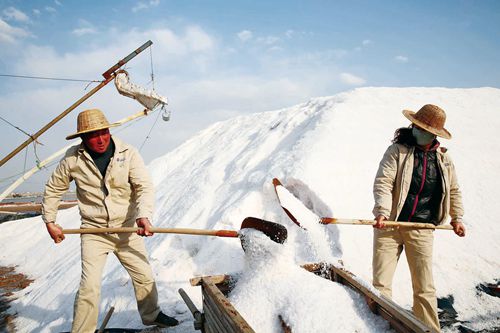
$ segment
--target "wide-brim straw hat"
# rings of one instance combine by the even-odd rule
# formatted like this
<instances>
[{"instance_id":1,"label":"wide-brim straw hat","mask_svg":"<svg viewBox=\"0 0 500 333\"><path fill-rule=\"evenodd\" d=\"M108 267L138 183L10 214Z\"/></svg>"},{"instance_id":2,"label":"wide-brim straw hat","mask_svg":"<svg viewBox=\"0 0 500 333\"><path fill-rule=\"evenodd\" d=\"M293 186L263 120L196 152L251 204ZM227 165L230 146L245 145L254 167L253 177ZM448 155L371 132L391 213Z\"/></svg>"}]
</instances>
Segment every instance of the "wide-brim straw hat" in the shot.
<instances>
[{"instance_id":1,"label":"wide-brim straw hat","mask_svg":"<svg viewBox=\"0 0 500 333\"><path fill-rule=\"evenodd\" d=\"M451 139L452 136L448 130L444 128L445 123L446 119L446 114L444 110L439 107L435 105L430 104L426 104L417 112L409 110L403 110L404 116L410 120L414 124L431 133L443 138L447 139Z\"/></svg>"},{"instance_id":2,"label":"wide-brim straw hat","mask_svg":"<svg viewBox=\"0 0 500 333\"><path fill-rule=\"evenodd\" d=\"M88 109L90 110L85 110L79 113L77 119L77 132L66 137L66 140L70 140L80 136L82 134L103 129L119 126L119 124L110 124L101 110L97 109Z\"/></svg>"}]
</instances>

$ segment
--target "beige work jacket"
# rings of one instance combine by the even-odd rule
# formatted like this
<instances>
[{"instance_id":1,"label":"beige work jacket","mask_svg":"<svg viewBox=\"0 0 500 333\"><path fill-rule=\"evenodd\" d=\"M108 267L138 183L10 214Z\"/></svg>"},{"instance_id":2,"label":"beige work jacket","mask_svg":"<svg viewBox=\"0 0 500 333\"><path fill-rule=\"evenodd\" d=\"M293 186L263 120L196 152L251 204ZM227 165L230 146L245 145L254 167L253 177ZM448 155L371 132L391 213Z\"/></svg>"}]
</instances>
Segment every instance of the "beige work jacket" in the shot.
<instances>
[{"instance_id":1,"label":"beige work jacket","mask_svg":"<svg viewBox=\"0 0 500 333\"><path fill-rule=\"evenodd\" d=\"M381 214L393 222L399 215L405 202L410 186L412 177L414 161L414 147L410 147L400 144L392 144L386 151L380 163L379 167L375 180L373 190L375 202L373 213L375 217ZM444 224L450 215L452 222L461 222L464 212L461 192L458 183L454 165L446 149L447 148L438 148L436 152L437 159L442 179L442 184L443 192L440 206L439 217L439 224Z\"/></svg>"},{"instance_id":2,"label":"beige work jacket","mask_svg":"<svg viewBox=\"0 0 500 333\"><path fill-rule=\"evenodd\" d=\"M134 226L136 218L145 217L152 221L154 197L154 190L147 170L140 155L136 149L116 138L112 137L115 147L115 152L103 177L89 154L85 151L83 143L68 149L65 156L54 171L46 185L42 205L42 218L47 223L56 221L57 210L61 197L69 188L71 181L75 180L77 199L81 217L82 227L130 227Z\"/></svg>"}]
</instances>

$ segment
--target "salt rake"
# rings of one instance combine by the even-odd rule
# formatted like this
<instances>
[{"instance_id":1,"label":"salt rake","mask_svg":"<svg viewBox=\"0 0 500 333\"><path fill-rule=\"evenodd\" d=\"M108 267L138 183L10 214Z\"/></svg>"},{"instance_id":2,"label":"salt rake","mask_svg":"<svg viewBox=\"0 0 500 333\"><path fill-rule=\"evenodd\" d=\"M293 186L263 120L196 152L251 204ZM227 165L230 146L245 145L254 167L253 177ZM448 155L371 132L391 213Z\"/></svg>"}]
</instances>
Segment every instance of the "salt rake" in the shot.
<instances>
[{"instance_id":1,"label":"salt rake","mask_svg":"<svg viewBox=\"0 0 500 333\"><path fill-rule=\"evenodd\" d=\"M436 225L429 223L408 222L386 221L382 221L386 227L403 227L407 228L430 229L453 230L453 226L449 225ZM322 224L339 224L362 225L375 225L376 221L371 220L353 219L344 219L338 218L322 217L318 222Z\"/></svg>"},{"instance_id":2,"label":"salt rake","mask_svg":"<svg viewBox=\"0 0 500 333\"><path fill-rule=\"evenodd\" d=\"M287 238L287 229L280 224L252 217L248 217L243 220L240 229L255 229L263 233L275 242L282 244ZM238 231L232 230L219 230L199 229L177 228L152 228L149 230L153 233L183 234L190 235L199 235L208 236L237 238L241 235ZM69 229L63 229L63 234L95 234L118 233L134 233L142 229L137 227L121 227L117 228L91 228Z\"/></svg>"},{"instance_id":3,"label":"salt rake","mask_svg":"<svg viewBox=\"0 0 500 333\"><path fill-rule=\"evenodd\" d=\"M449 225L435 225L431 223L405 222L389 221L383 221L386 227L402 227L407 228L428 229L449 230L453 230L453 226ZM327 217L319 218L318 222L322 224L338 224L361 225L374 225L377 223L373 220L353 219L346 219ZM300 223L296 217L292 214L289 207L285 207L284 203L280 199L278 189L279 186L284 187L280 180L276 178L273 179L273 184L275 188L275 191L281 206L285 212L294 223L300 227L304 228Z\"/></svg>"}]
</instances>

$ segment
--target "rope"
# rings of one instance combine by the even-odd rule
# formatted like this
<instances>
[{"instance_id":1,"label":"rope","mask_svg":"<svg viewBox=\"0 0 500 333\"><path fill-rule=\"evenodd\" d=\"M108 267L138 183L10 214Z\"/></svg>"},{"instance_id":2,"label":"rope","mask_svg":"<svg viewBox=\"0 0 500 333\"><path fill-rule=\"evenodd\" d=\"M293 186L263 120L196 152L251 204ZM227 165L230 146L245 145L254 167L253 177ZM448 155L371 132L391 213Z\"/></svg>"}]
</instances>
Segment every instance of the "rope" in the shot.
<instances>
[{"instance_id":1,"label":"rope","mask_svg":"<svg viewBox=\"0 0 500 333\"><path fill-rule=\"evenodd\" d=\"M17 126L14 125L2 117L0 115L0 119L4 121L8 124L17 129L26 135L30 137L32 137L31 134L28 133L23 130Z\"/></svg>"},{"instance_id":2,"label":"rope","mask_svg":"<svg viewBox=\"0 0 500 333\"><path fill-rule=\"evenodd\" d=\"M154 76L153 63L152 46L152 45L149 47L150 51L150 59L151 75L151 80L153 92L155 90L154 83Z\"/></svg>"},{"instance_id":3,"label":"rope","mask_svg":"<svg viewBox=\"0 0 500 333\"><path fill-rule=\"evenodd\" d=\"M141 145L139 149L139 153L141 151L146 142L150 137L149 135L150 135L158 120L159 116L161 112L158 112L157 116L154 123L150 129L146 137Z\"/></svg>"},{"instance_id":4,"label":"rope","mask_svg":"<svg viewBox=\"0 0 500 333\"><path fill-rule=\"evenodd\" d=\"M41 170L40 165L39 167L41 161L37 153L37 142L35 141L33 141L34 154L36 158L35 161L36 164L39 170L40 168Z\"/></svg>"},{"instance_id":5,"label":"rope","mask_svg":"<svg viewBox=\"0 0 500 333\"><path fill-rule=\"evenodd\" d=\"M135 119L134 120L130 122L126 125L123 125L118 128L113 132L115 133L119 133L131 126L135 124L135 123L140 121L145 118L143 117Z\"/></svg>"},{"instance_id":6,"label":"rope","mask_svg":"<svg viewBox=\"0 0 500 333\"><path fill-rule=\"evenodd\" d=\"M158 112L155 120L144 140L141 145L139 149L140 153L145 144L148 139L150 139L150 135L157 123L161 112ZM151 80L152 90L155 91L154 82L154 71L153 58L152 45L149 47L150 51L150 60L151 76Z\"/></svg>"},{"instance_id":7,"label":"rope","mask_svg":"<svg viewBox=\"0 0 500 333\"><path fill-rule=\"evenodd\" d=\"M27 79L31 79L50 80L61 81L82 82L99 83L103 81L95 80L88 80L78 79L64 78L46 77L30 76L20 75L4 74L0 74L0 77L22 78Z\"/></svg>"}]
</instances>

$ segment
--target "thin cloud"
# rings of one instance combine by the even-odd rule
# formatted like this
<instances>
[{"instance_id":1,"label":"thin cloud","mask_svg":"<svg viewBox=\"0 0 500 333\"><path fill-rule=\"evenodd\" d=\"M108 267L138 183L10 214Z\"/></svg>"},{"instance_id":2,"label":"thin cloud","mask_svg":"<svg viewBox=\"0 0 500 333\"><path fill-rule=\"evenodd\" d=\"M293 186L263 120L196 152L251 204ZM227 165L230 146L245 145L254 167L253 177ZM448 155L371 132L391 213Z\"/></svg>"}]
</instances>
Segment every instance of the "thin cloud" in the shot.
<instances>
[{"instance_id":1,"label":"thin cloud","mask_svg":"<svg viewBox=\"0 0 500 333\"><path fill-rule=\"evenodd\" d=\"M138 12L138 11L147 9L151 7L155 7L159 5L160 4L160 0L152 0L148 1L141 1L137 2L135 6L131 9L134 13Z\"/></svg>"},{"instance_id":2,"label":"thin cloud","mask_svg":"<svg viewBox=\"0 0 500 333\"><path fill-rule=\"evenodd\" d=\"M214 46L214 40L211 36L198 26L191 26L186 29L186 33L184 38L184 42L189 45L189 49L195 52L206 51L212 49Z\"/></svg>"},{"instance_id":3,"label":"thin cloud","mask_svg":"<svg viewBox=\"0 0 500 333\"><path fill-rule=\"evenodd\" d=\"M54 3L59 6L62 6L62 3L60 1L56 0L54 0Z\"/></svg>"},{"instance_id":4,"label":"thin cloud","mask_svg":"<svg viewBox=\"0 0 500 333\"><path fill-rule=\"evenodd\" d=\"M260 37L256 40L260 43L261 43L268 45L272 45L278 43L280 40L280 38L275 36L267 36L265 37Z\"/></svg>"},{"instance_id":5,"label":"thin cloud","mask_svg":"<svg viewBox=\"0 0 500 333\"><path fill-rule=\"evenodd\" d=\"M252 31L247 30L243 30L238 33L237 36L241 41L245 42L251 39L252 39L253 35Z\"/></svg>"},{"instance_id":6,"label":"thin cloud","mask_svg":"<svg viewBox=\"0 0 500 333\"><path fill-rule=\"evenodd\" d=\"M395 60L396 61L400 63L407 63L409 60L409 58L405 56L399 55L394 58Z\"/></svg>"},{"instance_id":7,"label":"thin cloud","mask_svg":"<svg viewBox=\"0 0 500 333\"><path fill-rule=\"evenodd\" d=\"M271 52L281 51L284 49L281 47L277 46L273 46L269 48L268 51Z\"/></svg>"},{"instance_id":8,"label":"thin cloud","mask_svg":"<svg viewBox=\"0 0 500 333\"><path fill-rule=\"evenodd\" d=\"M73 34L80 37L81 36L90 34L94 34L98 32L97 31L95 28L77 28L72 31L72 35Z\"/></svg>"},{"instance_id":9,"label":"thin cloud","mask_svg":"<svg viewBox=\"0 0 500 333\"><path fill-rule=\"evenodd\" d=\"M359 52L363 50L365 48L373 44L373 41L368 39L366 39L362 41L360 46L355 47L353 50L357 52Z\"/></svg>"},{"instance_id":10,"label":"thin cloud","mask_svg":"<svg viewBox=\"0 0 500 333\"><path fill-rule=\"evenodd\" d=\"M39 16L41 13L42 12L38 9L33 9L33 14L37 16Z\"/></svg>"},{"instance_id":11,"label":"thin cloud","mask_svg":"<svg viewBox=\"0 0 500 333\"><path fill-rule=\"evenodd\" d=\"M30 21L30 18L23 12L13 7L9 7L3 10L3 15L6 20L26 23Z\"/></svg>"},{"instance_id":12,"label":"thin cloud","mask_svg":"<svg viewBox=\"0 0 500 333\"><path fill-rule=\"evenodd\" d=\"M360 77L353 75L354 74L343 72L345 73L341 73L339 77L340 77L341 82L353 86L357 86L364 85L366 82L366 80Z\"/></svg>"},{"instance_id":13,"label":"thin cloud","mask_svg":"<svg viewBox=\"0 0 500 333\"><path fill-rule=\"evenodd\" d=\"M49 13L55 13L58 11L53 7L47 6L43 9Z\"/></svg>"},{"instance_id":14,"label":"thin cloud","mask_svg":"<svg viewBox=\"0 0 500 333\"><path fill-rule=\"evenodd\" d=\"M24 29L11 26L6 22L0 18L0 43L15 43L17 39L27 37L31 35L30 32Z\"/></svg>"},{"instance_id":15,"label":"thin cloud","mask_svg":"<svg viewBox=\"0 0 500 333\"><path fill-rule=\"evenodd\" d=\"M23 48L23 52L19 55L18 60L14 66L14 70L30 73L34 75L52 75L56 73L72 73L76 76L87 76L91 73L100 73L104 66L110 65L102 59L119 59L142 44L146 40L150 39L154 41L153 48L154 54L163 56L155 58L155 65L167 67L171 69L190 66L195 70L202 70L192 64L206 66L206 62L216 48L216 43L214 38L200 27L196 26L188 26L183 33L176 33L168 29L161 29L142 31L133 29L127 32L120 32L122 43L112 43L107 47L73 53L72 52L60 53L54 48L49 46L27 45ZM109 40L114 40L117 32L113 30L98 32ZM86 65L74 67L75 63L83 63ZM145 59L141 57L134 61Z\"/></svg>"},{"instance_id":16,"label":"thin cloud","mask_svg":"<svg viewBox=\"0 0 500 333\"><path fill-rule=\"evenodd\" d=\"M79 27L72 30L72 34L73 34L80 37L81 36L89 34L94 34L98 32L96 28L89 22L85 20L81 19L79 21Z\"/></svg>"}]
</instances>

